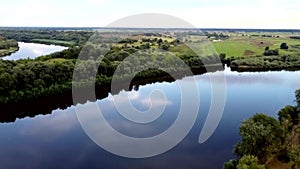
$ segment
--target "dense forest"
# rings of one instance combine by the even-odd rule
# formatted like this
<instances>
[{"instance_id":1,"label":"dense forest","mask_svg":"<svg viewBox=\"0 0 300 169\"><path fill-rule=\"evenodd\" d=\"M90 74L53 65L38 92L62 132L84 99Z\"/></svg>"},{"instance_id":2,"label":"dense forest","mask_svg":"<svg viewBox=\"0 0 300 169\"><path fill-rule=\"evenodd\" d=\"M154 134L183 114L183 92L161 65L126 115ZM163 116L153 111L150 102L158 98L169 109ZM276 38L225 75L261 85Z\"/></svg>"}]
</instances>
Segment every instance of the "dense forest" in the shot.
<instances>
[{"instance_id":1,"label":"dense forest","mask_svg":"<svg viewBox=\"0 0 300 169\"><path fill-rule=\"evenodd\" d=\"M46 56L42 56L35 59L27 59L12 61L0 60L0 93L0 104L14 103L36 99L52 95L56 95L67 91L71 91L72 85L80 88L89 87L92 77L86 77L96 72L96 86L105 85L110 85L113 74L116 80L125 81L135 72L139 72L134 76L137 81L142 81L151 78L157 78L171 74L176 76L172 78L181 78L187 75L188 71L182 64L184 63L190 67L194 73L204 73L209 66L219 69L223 67L220 62L220 56L213 55L200 58L194 53L189 50L176 55L168 54L168 50L173 50L179 47L184 47L183 43L176 39L151 34L147 35L142 34L140 40L132 39L128 38L115 44L111 44L112 39L100 37L101 40L106 42L98 45L99 38L91 38L89 42L84 47L74 46L60 52L57 52ZM144 69L145 64L152 68L141 72L139 71ZM118 67L120 74L114 75ZM183 62L177 62L180 58ZM223 55L221 55L221 59L224 59ZM73 78L75 72L77 76ZM82 57L78 58L79 54Z\"/></svg>"},{"instance_id":2,"label":"dense forest","mask_svg":"<svg viewBox=\"0 0 300 169\"><path fill-rule=\"evenodd\" d=\"M17 41L16 41L12 39L8 39L2 36L0 36L0 57L3 56L9 55L10 54L18 50L19 49Z\"/></svg>"},{"instance_id":3,"label":"dense forest","mask_svg":"<svg viewBox=\"0 0 300 169\"><path fill-rule=\"evenodd\" d=\"M241 123L240 130L241 141L235 145L234 152L238 157L238 159L227 162L224 166L225 169L263 169L268 168L293 169L300 168L300 90L295 91L296 99L296 105L294 106L289 105L281 109L278 113L278 120L263 114L255 114L253 117Z\"/></svg>"},{"instance_id":4,"label":"dense forest","mask_svg":"<svg viewBox=\"0 0 300 169\"><path fill-rule=\"evenodd\" d=\"M4 36L9 39L13 39L17 41L25 42L29 42L47 44L52 44L66 46L77 46L84 45L85 43L93 33L92 31L69 30L68 31L52 29L30 29L26 30L22 29L6 29L2 28L4 29L0 29L0 35Z\"/></svg>"},{"instance_id":5,"label":"dense forest","mask_svg":"<svg viewBox=\"0 0 300 169\"><path fill-rule=\"evenodd\" d=\"M241 72L246 71L259 71L280 70L299 70L300 68L300 54L293 54L295 55L291 55L267 56L263 56L247 57L231 58L227 59L227 64L228 62L230 66L232 71L237 71Z\"/></svg>"}]
</instances>

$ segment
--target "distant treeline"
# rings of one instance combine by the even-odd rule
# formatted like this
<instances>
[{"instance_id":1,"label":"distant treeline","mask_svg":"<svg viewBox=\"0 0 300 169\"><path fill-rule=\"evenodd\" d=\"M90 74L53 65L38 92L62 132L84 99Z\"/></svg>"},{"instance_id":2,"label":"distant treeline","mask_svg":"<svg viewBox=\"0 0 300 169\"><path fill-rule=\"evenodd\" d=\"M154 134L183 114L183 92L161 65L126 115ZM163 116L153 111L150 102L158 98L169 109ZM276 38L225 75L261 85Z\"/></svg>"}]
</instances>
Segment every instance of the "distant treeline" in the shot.
<instances>
[{"instance_id":1,"label":"distant treeline","mask_svg":"<svg viewBox=\"0 0 300 169\"><path fill-rule=\"evenodd\" d=\"M246 71L259 71L280 70L300 70L300 54L298 55L290 55L270 56L266 56L246 57L234 58L228 59L229 66L230 66L232 71L237 71L241 72Z\"/></svg>"},{"instance_id":2,"label":"distant treeline","mask_svg":"<svg viewBox=\"0 0 300 169\"><path fill-rule=\"evenodd\" d=\"M9 29L0 29L0 35L1 35L9 39L15 39L16 41L29 42L35 42L39 41L39 43L51 44L55 44L59 45L70 46L72 44L76 46L83 45L90 37L93 33L92 31L69 31L49 30L37 30ZM44 42L39 40L44 39L49 40L47 41ZM58 41L64 41L70 43L63 43ZM51 43L48 41L53 40Z\"/></svg>"},{"instance_id":3,"label":"distant treeline","mask_svg":"<svg viewBox=\"0 0 300 169\"><path fill-rule=\"evenodd\" d=\"M289 38L294 39L300 39L300 36L292 36Z\"/></svg>"}]
</instances>

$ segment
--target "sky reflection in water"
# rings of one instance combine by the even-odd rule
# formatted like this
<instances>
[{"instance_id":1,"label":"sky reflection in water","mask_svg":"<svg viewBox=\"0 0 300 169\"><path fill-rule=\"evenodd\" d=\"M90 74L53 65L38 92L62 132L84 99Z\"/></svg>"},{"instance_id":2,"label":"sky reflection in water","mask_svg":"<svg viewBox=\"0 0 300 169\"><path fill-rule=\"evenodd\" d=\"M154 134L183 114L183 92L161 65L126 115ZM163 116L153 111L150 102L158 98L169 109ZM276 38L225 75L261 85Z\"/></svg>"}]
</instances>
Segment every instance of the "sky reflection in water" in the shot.
<instances>
[{"instance_id":1,"label":"sky reflection in water","mask_svg":"<svg viewBox=\"0 0 300 169\"><path fill-rule=\"evenodd\" d=\"M241 121L248 118L257 112L262 112L272 116L276 117L279 109L288 104L293 104L294 96L294 91L300 87L300 81L296 80L300 78L300 72L283 72L247 73L239 73L226 71L227 87L227 97L225 109L222 119L217 129L211 138L206 142L202 144L198 144L198 138L200 133L210 105L211 94L210 83L207 75L201 75L196 77L200 92L200 111L196 122L190 133L181 143L171 150L161 155L155 157L143 159L131 159L119 157L106 152L91 141L82 129L78 121L73 107L66 110L56 110L50 115L41 115L34 118L19 119L14 123L0 124L0 131L1 135L0 144L0 168L9 168L13 169L22 168L106 168L120 168L124 169L147 168L191 168L222 168L223 162L233 158L232 150L233 146L239 139L238 130ZM157 83L149 85L141 86L138 91L122 92L117 96L122 97L129 97L137 110L147 110L152 103L152 106L163 104L159 99L150 104L148 96L151 91L155 89L163 90L167 99L165 111L156 121L148 124L138 124L130 122L117 112L113 105L113 96L97 101L105 117L112 127L124 134L135 137L147 137L159 134L171 126L177 116L180 106L180 94L176 83ZM190 98L191 103L194 98Z\"/></svg>"}]
</instances>

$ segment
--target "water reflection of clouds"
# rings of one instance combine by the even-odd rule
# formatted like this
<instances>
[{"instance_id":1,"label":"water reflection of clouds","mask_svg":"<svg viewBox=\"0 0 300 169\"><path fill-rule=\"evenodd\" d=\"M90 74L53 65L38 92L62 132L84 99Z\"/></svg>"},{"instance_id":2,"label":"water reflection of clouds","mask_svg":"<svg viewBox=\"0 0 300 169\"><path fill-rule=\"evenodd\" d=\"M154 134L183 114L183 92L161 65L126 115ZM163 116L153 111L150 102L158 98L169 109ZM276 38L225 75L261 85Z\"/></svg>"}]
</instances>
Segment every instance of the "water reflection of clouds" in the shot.
<instances>
[{"instance_id":1,"label":"water reflection of clouds","mask_svg":"<svg viewBox=\"0 0 300 169\"><path fill-rule=\"evenodd\" d=\"M289 103L294 99L293 94L294 88L300 87L300 72L291 72L239 73L233 72L226 75L229 86L228 100L222 121L219 127L213 137L203 144L198 144L197 140L202 125L202 120L198 120L195 126L187 137L176 147L169 152L153 158L138 160L121 159L102 150L94 144L89 139L81 129L74 111L74 107L62 111L60 110L53 111L51 115L40 116L18 120L12 125L2 129L2 133L0 158L2 168L20 168L26 166L30 166L30 168L57 168L90 168L169 168L221 168L224 161L228 161L233 156L232 151L232 145L236 143L239 125L242 120L250 116L255 112L264 112L275 116L280 107ZM127 97L132 101L133 105L149 107L149 94L154 89L163 89L168 97L168 104L162 118L160 118L154 123L140 125L124 120L118 113L114 106L112 96L98 101L97 104L101 109L105 115L106 120L117 130L129 136L136 137L147 137L156 135L161 133L173 123L177 115L176 111L180 105L180 95L176 83L157 83L140 87L139 91L124 92L119 95L121 97ZM200 82L198 83L203 83L202 99L208 107L210 99L209 95L208 74L194 77ZM104 132L98 125L94 125L96 119L89 117L91 127L99 131ZM160 106L163 103L159 100L152 100L152 105ZM108 140L118 143L121 140L112 140L109 133L104 133ZM86 109L87 117L92 110L93 109ZM57 160L63 160L65 163L57 163ZM128 146L123 148L126 150L131 151Z\"/></svg>"},{"instance_id":2,"label":"water reflection of clouds","mask_svg":"<svg viewBox=\"0 0 300 169\"><path fill-rule=\"evenodd\" d=\"M288 85L292 87L300 87L300 81L297 79L300 79L300 71L291 72L283 71L277 72L279 71L273 71L271 72L244 72L240 73L236 72L225 72L226 82L228 84L262 84L260 83L267 84L275 84L273 83L280 84L284 84ZM205 82L210 82L210 76L218 76L221 74L215 73L209 73L205 74L196 76L195 77L198 81ZM219 78L214 78L217 79Z\"/></svg>"},{"instance_id":3,"label":"water reflection of clouds","mask_svg":"<svg viewBox=\"0 0 300 169\"><path fill-rule=\"evenodd\" d=\"M93 118L94 113L102 113L108 123L116 130L126 135L137 137L147 137L159 134L169 127L172 123L176 119L177 113L171 110L172 104L172 98L159 98L153 98L149 97L150 93L154 90L150 90L146 87L141 89L138 91L122 91L117 95L113 95L109 94L108 98L97 101L98 108L100 109L96 110L90 108L89 103L81 106L85 107L84 109L87 113L84 117L88 120L89 128L93 128L96 130L100 128L97 122L97 119ZM160 117L154 121L149 123L143 124L139 124L131 121L123 117L118 111L115 106L115 104L125 104L128 99L133 107L143 113L149 113L148 110L150 109L157 110L157 107L162 107L166 106ZM110 138L109 137L109 132L106 137ZM101 112L94 112L99 110ZM168 93L165 94L168 95Z\"/></svg>"},{"instance_id":4,"label":"water reflection of clouds","mask_svg":"<svg viewBox=\"0 0 300 169\"><path fill-rule=\"evenodd\" d=\"M119 99L117 100L121 102L124 101L125 101L129 99L130 100L134 100L139 98L140 96L140 92L136 91L133 91L127 92L123 90L119 93L119 94L114 96L110 94L109 95L107 98L107 100L111 101L112 102L114 101L114 97L118 96Z\"/></svg>"},{"instance_id":5,"label":"water reflection of clouds","mask_svg":"<svg viewBox=\"0 0 300 169\"><path fill-rule=\"evenodd\" d=\"M44 53L42 49L38 48L34 49L32 51L35 55L40 56L44 54L42 53Z\"/></svg>"},{"instance_id":6,"label":"water reflection of clouds","mask_svg":"<svg viewBox=\"0 0 300 169\"><path fill-rule=\"evenodd\" d=\"M69 108L69 109L61 111L62 110L57 110L53 111L51 115L42 116L38 116L32 119L24 119L25 122L26 120L26 125L20 130L20 134L24 136L40 137L39 138L40 140L45 141L50 141L54 139L56 139L62 136L67 132L73 129L75 127L74 126L78 125L78 121L76 115L74 111L74 108ZM21 124L22 120L20 120Z\"/></svg>"},{"instance_id":7,"label":"water reflection of clouds","mask_svg":"<svg viewBox=\"0 0 300 169\"><path fill-rule=\"evenodd\" d=\"M150 98L150 93L146 92L143 93L139 91L122 91L117 95L113 95L109 94L109 96L105 99L110 102L108 105L121 104L128 101L132 103L131 105L135 107L144 111L145 111L150 108L168 105L171 105L172 103L170 99L166 98L157 97L155 98Z\"/></svg>"}]
</instances>

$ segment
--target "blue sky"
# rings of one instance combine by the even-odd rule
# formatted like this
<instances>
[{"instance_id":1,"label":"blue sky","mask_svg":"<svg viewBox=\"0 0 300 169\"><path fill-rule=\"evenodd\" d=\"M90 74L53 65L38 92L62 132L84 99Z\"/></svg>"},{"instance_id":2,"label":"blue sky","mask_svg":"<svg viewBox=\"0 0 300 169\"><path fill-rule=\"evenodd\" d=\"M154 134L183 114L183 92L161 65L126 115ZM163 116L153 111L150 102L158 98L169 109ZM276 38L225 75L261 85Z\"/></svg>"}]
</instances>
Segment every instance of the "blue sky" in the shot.
<instances>
[{"instance_id":1,"label":"blue sky","mask_svg":"<svg viewBox=\"0 0 300 169\"><path fill-rule=\"evenodd\" d=\"M53 0L2 0L0 3L1 8L0 13L0 26L73 26L77 27L96 26L105 26L113 22L118 19L135 14L146 13L159 13L172 15L185 20L197 27L204 28L287 28L300 29L300 1L298 0L224 0L148 0L146 1L140 0Z\"/></svg>"}]
</instances>

